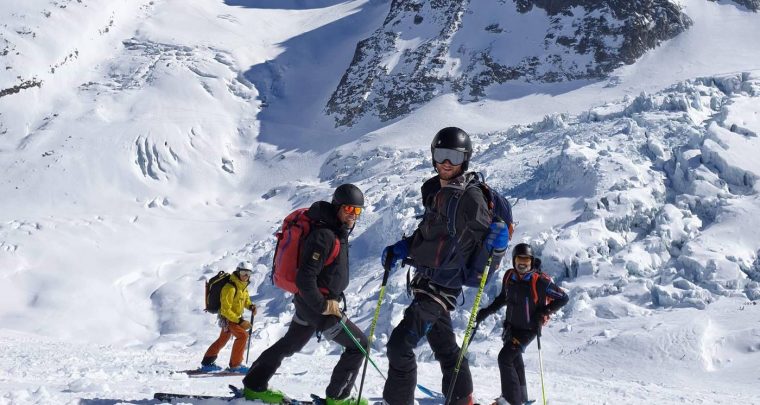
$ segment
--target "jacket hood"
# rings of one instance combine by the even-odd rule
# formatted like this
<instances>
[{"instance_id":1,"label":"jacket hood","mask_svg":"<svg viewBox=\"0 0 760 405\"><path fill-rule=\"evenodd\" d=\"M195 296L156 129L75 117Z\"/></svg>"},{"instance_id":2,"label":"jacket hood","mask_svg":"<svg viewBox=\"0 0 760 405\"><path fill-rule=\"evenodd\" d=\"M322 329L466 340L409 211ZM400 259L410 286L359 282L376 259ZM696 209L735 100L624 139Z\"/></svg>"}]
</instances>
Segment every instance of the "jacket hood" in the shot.
<instances>
[{"instance_id":1,"label":"jacket hood","mask_svg":"<svg viewBox=\"0 0 760 405\"><path fill-rule=\"evenodd\" d=\"M329 202L325 201L318 201L313 203L307 212L308 217L315 221L322 222L330 228L337 231L342 227L337 217L337 210L335 206Z\"/></svg>"}]
</instances>

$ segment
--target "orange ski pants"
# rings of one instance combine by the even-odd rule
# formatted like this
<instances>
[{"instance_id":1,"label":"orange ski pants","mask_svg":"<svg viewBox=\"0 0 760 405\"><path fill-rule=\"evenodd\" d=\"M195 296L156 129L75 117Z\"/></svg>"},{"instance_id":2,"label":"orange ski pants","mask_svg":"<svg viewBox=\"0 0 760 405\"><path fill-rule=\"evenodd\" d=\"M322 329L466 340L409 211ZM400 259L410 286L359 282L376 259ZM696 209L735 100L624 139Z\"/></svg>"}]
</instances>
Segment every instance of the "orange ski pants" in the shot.
<instances>
[{"instance_id":1,"label":"orange ski pants","mask_svg":"<svg viewBox=\"0 0 760 405\"><path fill-rule=\"evenodd\" d=\"M229 367L232 368L239 366L243 363L244 353L248 337L248 331L242 328L239 324L229 323L226 327L222 328L218 338L208 349L203 358L207 358L211 357L216 358L221 350L224 348L232 336L235 337L230 358Z\"/></svg>"}]
</instances>

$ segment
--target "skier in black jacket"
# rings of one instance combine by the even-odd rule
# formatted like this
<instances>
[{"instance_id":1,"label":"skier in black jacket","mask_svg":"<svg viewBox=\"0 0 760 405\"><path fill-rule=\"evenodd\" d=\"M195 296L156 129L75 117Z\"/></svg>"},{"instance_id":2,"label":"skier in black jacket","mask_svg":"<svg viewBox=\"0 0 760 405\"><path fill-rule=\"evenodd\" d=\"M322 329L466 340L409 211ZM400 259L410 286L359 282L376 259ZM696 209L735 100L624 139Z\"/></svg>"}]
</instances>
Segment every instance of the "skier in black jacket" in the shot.
<instances>
[{"instance_id":1,"label":"skier in black jacket","mask_svg":"<svg viewBox=\"0 0 760 405\"><path fill-rule=\"evenodd\" d=\"M489 254L494 256L493 264L500 262L509 241L509 225L502 222L494 223L484 191L475 185L478 180L476 174L466 172L472 152L472 145L468 134L459 128L449 127L441 130L436 134L431 145L433 165L438 175L426 181L421 189L426 214L413 235L387 247L382 254L383 267L394 268L398 260L410 258L415 269L415 276L411 283L414 299L404 313L404 318L394 329L387 344L389 370L383 393L384 403L392 405L410 405L414 403L417 364L413 350L425 336L441 366L443 392L448 393L460 350L457 344L451 321L450 311L454 310L469 268L484 269ZM456 405L472 404L473 385L466 357L461 365L449 403Z\"/></svg>"},{"instance_id":2,"label":"skier in black jacket","mask_svg":"<svg viewBox=\"0 0 760 405\"><path fill-rule=\"evenodd\" d=\"M244 394L247 399L279 404L283 403L284 393L268 389L268 383L285 358L301 350L316 332L321 332L322 336L343 346L345 350L334 368L330 382L326 390L326 402L330 405L356 404L356 399L348 398L364 356L357 346L342 328L341 319L366 350L369 342L363 332L342 313L339 307L339 300L349 281L349 253L348 236L364 206L364 197L362 192L353 184L343 184L336 189L331 202L319 201L314 203L307 212L308 216L319 224L307 235L300 252L300 267L296 276L297 293L294 297L295 314L285 335L272 346L264 351L253 363L244 380ZM323 265L333 248L337 236L340 243L340 250L336 259L328 266ZM362 400L362 404L367 404L367 400Z\"/></svg>"},{"instance_id":3,"label":"skier in black jacket","mask_svg":"<svg viewBox=\"0 0 760 405\"><path fill-rule=\"evenodd\" d=\"M522 354L536 336L540 327L546 323L551 315L565 305L569 299L566 293L554 283L548 275L540 272L540 260L534 257L532 249L529 244L521 243L513 247L512 260L513 268L507 271L503 279L502 290L492 303L478 312L476 320L478 324L507 304L507 310L502 337L504 345L498 356L501 381L501 396L496 403L500 405L521 405L527 401L527 388L525 382L524 365Z\"/></svg>"}]
</instances>

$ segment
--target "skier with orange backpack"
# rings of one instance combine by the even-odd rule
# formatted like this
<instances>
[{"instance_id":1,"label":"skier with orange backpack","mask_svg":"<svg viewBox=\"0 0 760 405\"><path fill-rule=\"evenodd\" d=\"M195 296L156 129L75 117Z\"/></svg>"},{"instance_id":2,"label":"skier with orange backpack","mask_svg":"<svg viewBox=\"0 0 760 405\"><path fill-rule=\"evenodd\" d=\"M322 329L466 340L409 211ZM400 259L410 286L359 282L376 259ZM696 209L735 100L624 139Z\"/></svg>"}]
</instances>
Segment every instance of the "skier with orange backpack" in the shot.
<instances>
[{"instance_id":1,"label":"skier with orange backpack","mask_svg":"<svg viewBox=\"0 0 760 405\"><path fill-rule=\"evenodd\" d=\"M285 357L289 357L303 348L315 333L321 333L322 337L340 344L345 349L334 369L326 393L326 404L331 405L345 405L356 403L356 399L348 398L360 368L364 355L352 339L356 339L365 351L368 345L368 339L360 329L346 317L340 308L339 301L349 282L349 252L348 237L364 207L364 196L360 189L352 184L343 184L334 191L331 202L317 201L310 208L296 210L285 219L281 232L277 234L278 240L273 266L273 282L279 287L294 294L295 313L286 334L272 346L265 350L252 364L244 380L244 395L246 399L278 404L286 402L287 398L282 392L269 389L268 383ZM362 400L361 404L366 405L368 401ZM351 336L343 328L350 330Z\"/></svg>"},{"instance_id":2,"label":"skier with orange backpack","mask_svg":"<svg viewBox=\"0 0 760 405\"><path fill-rule=\"evenodd\" d=\"M502 282L502 290L492 303L478 312L476 321L478 324L507 304L507 308L502 337L504 345L498 356L501 381L501 397L496 400L497 405L521 405L528 402L522 354L530 343L534 340L551 315L569 302L569 296L544 273L540 272L540 260L534 256L531 246L525 243L520 243L513 248L512 257L513 268L507 271Z\"/></svg>"}]
</instances>

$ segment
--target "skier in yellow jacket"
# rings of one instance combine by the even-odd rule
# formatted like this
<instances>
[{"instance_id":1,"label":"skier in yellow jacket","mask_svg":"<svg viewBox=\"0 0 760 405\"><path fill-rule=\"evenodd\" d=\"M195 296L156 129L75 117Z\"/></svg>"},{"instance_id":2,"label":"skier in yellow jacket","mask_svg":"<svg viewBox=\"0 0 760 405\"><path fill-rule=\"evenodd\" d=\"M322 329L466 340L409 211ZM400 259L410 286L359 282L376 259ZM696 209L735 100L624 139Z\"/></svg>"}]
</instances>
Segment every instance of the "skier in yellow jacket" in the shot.
<instances>
[{"instance_id":1,"label":"skier in yellow jacket","mask_svg":"<svg viewBox=\"0 0 760 405\"><path fill-rule=\"evenodd\" d=\"M225 346L231 337L235 337L229 363L228 371L245 373L249 370L243 364L243 356L248 337L248 332L251 328L251 323L243 318L244 309L250 309L255 316L257 307L251 302L247 287L254 267L248 260L240 263L230 276L229 281L222 288L220 297L221 307L219 311L218 322L221 329L219 337L208 349L203 357L201 370L206 372L221 371L221 367L215 364L218 354Z\"/></svg>"}]
</instances>

